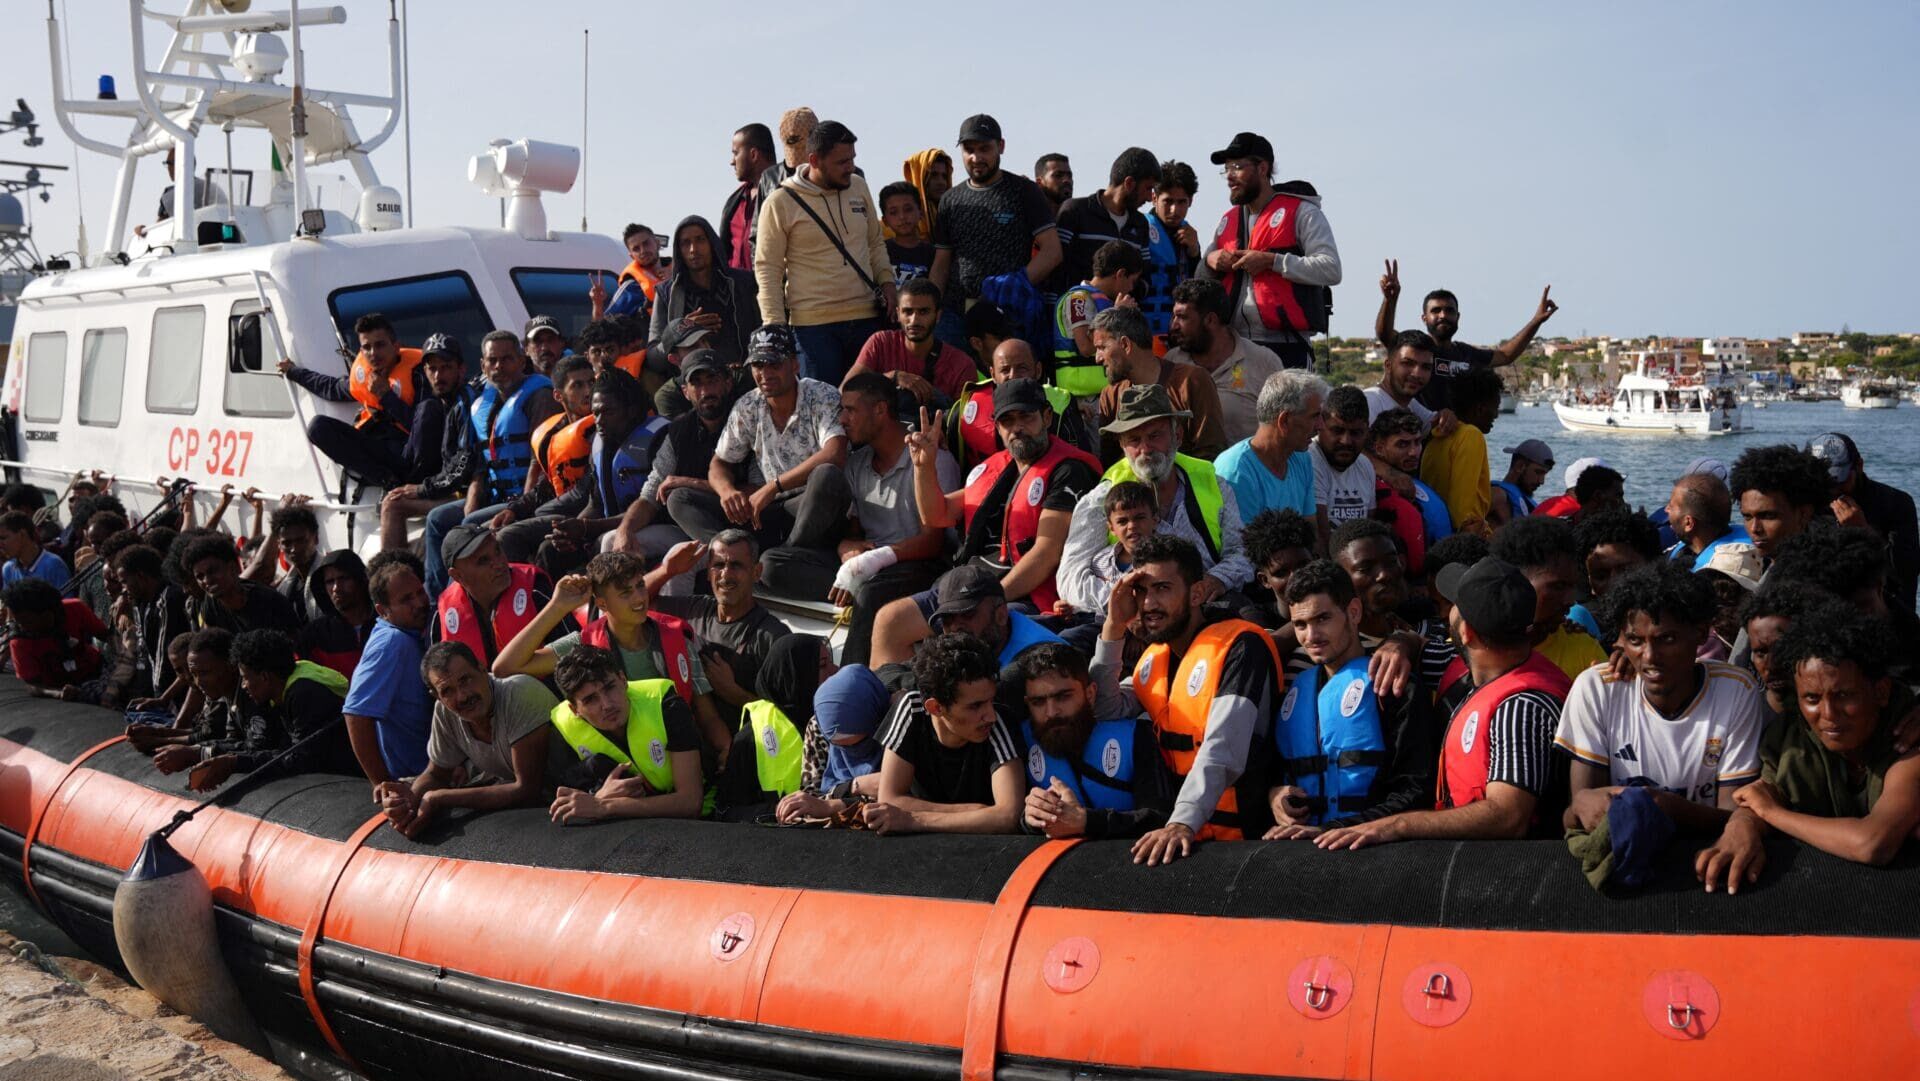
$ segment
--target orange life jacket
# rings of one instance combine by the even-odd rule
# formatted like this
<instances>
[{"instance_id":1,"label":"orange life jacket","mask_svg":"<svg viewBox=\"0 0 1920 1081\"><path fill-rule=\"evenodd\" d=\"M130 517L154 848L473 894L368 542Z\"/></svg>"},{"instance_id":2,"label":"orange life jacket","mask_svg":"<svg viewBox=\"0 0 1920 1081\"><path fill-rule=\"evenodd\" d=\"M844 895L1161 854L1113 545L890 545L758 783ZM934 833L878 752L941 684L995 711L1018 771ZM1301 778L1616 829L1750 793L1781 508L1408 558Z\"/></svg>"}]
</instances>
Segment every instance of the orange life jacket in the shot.
<instances>
[{"instance_id":1,"label":"orange life jacket","mask_svg":"<svg viewBox=\"0 0 1920 1081\"><path fill-rule=\"evenodd\" d=\"M586 474L595 422L592 414L575 421L563 412L547 419L536 429L532 439L532 448L537 468L547 476L556 496L565 494Z\"/></svg>"},{"instance_id":2,"label":"orange life jacket","mask_svg":"<svg viewBox=\"0 0 1920 1081\"><path fill-rule=\"evenodd\" d=\"M687 624L677 617L650 611L647 617L654 625L658 634L660 649L668 670L665 674L674 684L683 701L691 707L695 697L695 690L691 678L691 635ZM581 644L617 652L605 615L584 624L580 636Z\"/></svg>"},{"instance_id":3,"label":"orange life jacket","mask_svg":"<svg viewBox=\"0 0 1920 1081\"><path fill-rule=\"evenodd\" d=\"M364 352L357 354L350 370L350 393L363 407L353 423L356 428L363 428L377 419L386 419L405 432L412 419L410 415L402 417L388 416L382 402L383 391L390 389L410 408L415 404L414 374L424 360L419 349L399 348L399 358L387 376L387 388L377 386L377 377Z\"/></svg>"},{"instance_id":4,"label":"orange life jacket","mask_svg":"<svg viewBox=\"0 0 1920 1081\"><path fill-rule=\"evenodd\" d=\"M1564 702L1572 681L1555 663L1535 651L1519 666L1474 691L1454 712L1444 740L1439 763L1436 809L1464 806L1484 798L1489 784L1490 748L1489 730L1494 711L1510 697L1528 691L1544 691Z\"/></svg>"},{"instance_id":5,"label":"orange life jacket","mask_svg":"<svg viewBox=\"0 0 1920 1081\"><path fill-rule=\"evenodd\" d=\"M1101 468L1097 459L1057 437L1051 437L1048 451L1037 461L1023 471L1006 499L1000 539L1000 560L1011 567L1035 540L1043 500L1049 488L1049 475L1059 464L1070 459L1084 462L1097 472ZM963 492L964 523L970 531L976 513L1005 471L1014 464L1010 451L1001 450L975 468ZM1043 614L1051 611L1058 599L1055 578L1051 575L1029 593L1029 599Z\"/></svg>"},{"instance_id":6,"label":"orange life jacket","mask_svg":"<svg viewBox=\"0 0 1920 1081\"><path fill-rule=\"evenodd\" d=\"M644 348L634 352L619 355L615 358L614 366L636 379L641 378L646 352Z\"/></svg>"},{"instance_id":7,"label":"orange life jacket","mask_svg":"<svg viewBox=\"0 0 1920 1081\"><path fill-rule=\"evenodd\" d=\"M616 291L619 283L630 280L638 283L651 304L654 299L657 287L661 279L650 272L643 270L635 260L621 271L616 281Z\"/></svg>"},{"instance_id":8,"label":"orange life jacket","mask_svg":"<svg viewBox=\"0 0 1920 1081\"><path fill-rule=\"evenodd\" d=\"M484 617L477 613L472 599L458 582L450 583L439 599L436 616L440 624L441 641L456 641L467 645L485 668L505 645L538 615L535 592L538 572L531 564L510 564L510 583L495 603L493 611ZM479 629L480 618L488 618L493 629L494 650L489 652Z\"/></svg>"},{"instance_id":9,"label":"orange life jacket","mask_svg":"<svg viewBox=\"0 0 1920 1081\"><path fill-rule=\"evenodd\" d=\"M1176 667L1171 661L1171 647L1166 644L1149 645L1134 671L1134 693L1154 725L1164 760L1173 774L1183 783L1206 736L1208 714L1229 649L1242 635L1250 635L1264 646L1273 660L1277 691L1284 680L1284 668L1270 634L1254 624L1232 618L1203 627ZM1235 786L1227 787L1198 837L1202 839L1244 840Z\"/></svg>"}]
</instances>

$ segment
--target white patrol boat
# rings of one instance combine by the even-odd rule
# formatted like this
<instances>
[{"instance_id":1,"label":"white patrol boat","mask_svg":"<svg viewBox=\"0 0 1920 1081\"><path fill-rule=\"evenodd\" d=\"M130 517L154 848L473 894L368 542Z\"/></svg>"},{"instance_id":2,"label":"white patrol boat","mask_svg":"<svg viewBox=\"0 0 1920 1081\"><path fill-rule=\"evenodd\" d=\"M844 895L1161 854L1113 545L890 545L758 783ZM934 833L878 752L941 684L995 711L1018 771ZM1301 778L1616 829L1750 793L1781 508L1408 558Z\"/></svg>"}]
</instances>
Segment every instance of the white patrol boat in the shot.
<instances>
[{"instance_id":1,"label":"white patrol boat","mask_svg":"<svg viewBox=\"0 0 1920 1081\"><path fill-rule=\"evenodd\" d=\"M1749 430L1738 397L1730 387L1709 385L1698 373L1650 363L1648 353L1637 354L1633 371L1622 375L1616 389L1596 395L1582 394L1570 400L1554 402L1554 411L1566 431L1709 435L1727 434Z\"/></svg>"},{"instance_id":2,"label":"white patrol boat","mask_svg":"<svg viewBox=\"0 0 1920 1081\"><path fill-rule=\"evenodd\" d=\"M378 490L358 490L305 439L305 421L319 411L349 418L353 406L318 401L276 372L281 355L319 371L346 373L354 320L373 311L386 314L404 345L417 347L433 331L455 336L477 366L481 337L498 327L519 330L531 313L553 315L571 337L590 321L589 279L624 265L625 253L612 237L548 231L539 193L570 190L581 160L572 146L499 140L469 165L469 178L508 202L504 227L405 228L401 194L380 182L368 155L392 135L403 112L399 21L390 7L387 91L373 95L308 87L302 83L301 31L345 22L345 8L293 5L289 11L248 11L248 0L191 0L177 16L128 0L134 93L91 101L64 97L62 30L50 12L47 25L58 124L81 147L116 158L118 172L105 249L81 267L56 266L23 289L0 404L0 459L10 476L58 494L77 470L101 470L118 476L116 489L137 516L160 500L156 474L191 479L209 505L224 485L312 495L326 546L365 548L377 541ZM217 142L239 128L269 133L275 167L263 201L251 201L253 172L226 167L196 175L196 142ZM175 213L137 229L129 228L134 179L141 160L169 153L196 198L173 200ZM306 182L307 167L344 162L363 188L355 214L316 208ZM151 26L171 33L160 65L150 67L145 38ZM111 142L84 133L83 124L125 124ZM373 134L363 136L354 114L373 116Z\"/></svg>"}]
</instances>

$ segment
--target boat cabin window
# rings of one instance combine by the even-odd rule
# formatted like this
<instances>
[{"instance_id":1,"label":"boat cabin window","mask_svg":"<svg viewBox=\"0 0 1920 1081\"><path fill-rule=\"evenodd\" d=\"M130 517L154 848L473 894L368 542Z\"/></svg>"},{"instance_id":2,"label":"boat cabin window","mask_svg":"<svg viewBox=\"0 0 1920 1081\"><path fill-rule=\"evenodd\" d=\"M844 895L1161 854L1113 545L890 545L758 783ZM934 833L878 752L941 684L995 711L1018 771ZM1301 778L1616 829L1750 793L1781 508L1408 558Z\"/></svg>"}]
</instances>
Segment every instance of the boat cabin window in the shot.
<instances>
[{"instance_id":1,"label":"boat cabin window","mask_svg":"<svg viewBox=\"0 0 1920 1081\"><path fill-rule=\"evenodd\" d=\"M121 328L89 330L83 338L82 349L78 418L81 425L115 427L120 421L125 375L125 362L127 346L127 331Z\"/></svg>"},{"instance_id":2,"label":"boat cabin window","mask_svg":"<svg viewBox=\"0 0 1920 1081\"><path fill-rule=\"evenodd\" d=\"M228 320L228 359L223 397L223 410L228 416L289 417L294 412L287 379L278 373L277 358L269 360L271 333L264 327L260 301L255 298L243 298L233 303Z\"/></svg>"},{"instance_id":3,"label":"boat cabin window","mask_svg":"<svg viewBox=\"0 0 1920 1081\"><path fill-rule=\"evenodd\" d=\"M595 271L570 268L517 268L511 271L511 278L529 315L550 315L559 321L562 334L572 343L593 318L589 292ZM616 288L616 274L599 271L603 286L610 299Z\"/></svg>"},{"instance_id":4,"label":"boat cabin window","mask_svg":"<svg viewBox=\"0 0 1920 1081\"><path fill-rule=\"evenodd\" d=\"M357 337L351 328L360 316L380 312L393 324L401 347L417 348L433 333L446 333L460 342L471 374L478 374L481 342L485 335L503 324L497 324L487 312L468 274L457 271L342 288L327 298L340 339L351 349L357 349Z\"/></svg>"},{"instance_id":5,"label":"boat cabin window","mask_svg":"<svg viewBox=\"0 0 1920 1081\"><path fill-rule=\"evenodd\" d=\"M146 383L146 406L149 412L192 414L197 410L202 365L206 314L203 307L196 305L162 309L154 313Z\"/></svg>"},{"instance_id":6,"label":"boat cabin window","mask_svg":"<svg viewBox=\"0 0 1920 1081\"><path fill-rule=\"evenodd\" d=\"M63 407L65 363L67 336L63 333L41 333L30 336L28 344L24 413L25 420L32 422L55 423L61 419Z\"/></svg>"}]
</instances>

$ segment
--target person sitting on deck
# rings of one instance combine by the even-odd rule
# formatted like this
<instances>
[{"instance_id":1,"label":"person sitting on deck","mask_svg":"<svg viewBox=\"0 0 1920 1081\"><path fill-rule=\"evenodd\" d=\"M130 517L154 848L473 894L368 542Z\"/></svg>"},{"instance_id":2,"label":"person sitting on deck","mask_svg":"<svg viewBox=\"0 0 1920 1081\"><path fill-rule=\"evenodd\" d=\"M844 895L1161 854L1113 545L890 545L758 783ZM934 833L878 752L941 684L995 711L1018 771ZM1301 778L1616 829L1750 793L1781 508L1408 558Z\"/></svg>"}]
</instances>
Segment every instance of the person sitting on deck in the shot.
<instances>
[{"instance_id":1,"label":"person sitting on deck","mask_svg":"<svg viewBox=\"0 0 1920 1081\"><path fill-rule=\"evenodd\" d=\"M790 628L756 599L754 588L761 574L757 542L747 530L730 528L715 535L710 542L683 541L672 548L661 565L646 571L649 610L674 616L687 622L698 642L701 664L724 718L756 698L757 672L777 642L791 633ZM662 592L671 581L696 570L704 559L711 594L671 595Z\"/></svg>"},{"instance_id":2,"label":"person sitting on deck","mask_svg":"<svg viewBox=\"0 0 1920 1081\"><path fill-rule=\"evenodd\" d=\"M310 618L295 639L300 656L331 668L344 676L351 676L378 618L369 594L369 572L359 556L343 548L316 558L308 578Z\"/></svg>"},{"instance_id":3,"label":"person sitting on deck","mask_svg":"<svg viewBox=\"0 0 1920 1081\"><path fill-rule=\"evenodd\" d=\"M427 767L426 749L431 729L432 701L419 675L426 631L434 611L423 584L424 571L420 561L404 551L386 551L375 557L368 589L378 617L351 676L349 690L342 707L349 738L362 771L375 787L390 780L415 776Z\"/></svg>"},{"instance_id":4,"label":"person sitting on deck","mask_svg":"<svg viewBox=\"0 0 1920 1081\"><path fill-rule=\"evenodd\" d=\"M669 679L690 711L711 755L723 756L732 742L732 729L722 721L688 625L680 619L650 610L645 561L631 553L601 553L588 562L585 573L562 577L551 600L505 645L490 664L496 677L522 674L544 679L556 671L559 660L585 645L610 651L621 660L628 681ZM589 599L602 613L576 631L553 637Z\"/></svg>"},{"instance_id":5,"label":"person sitting on deck","mask_svg":"<svg viewBox=\"0 0 1920 1081\"><path fill-rule=\"evenodd\" d=\"M862 809L864 825L880 834L916 832L1009 833L1017 831L1025 790L1017 743L997 712L995 702L998 667L992 648L971 634L953 633L931 640L914 661L915 690L901 695L879 738L885 748L878 800Z\"/></svg>"},{"instance_id":6,"label":"person sitting on deck","mask_svg":"<svg viewBox=\"0 0 1920 1081\"><path fill-rule=\"evenodd\" d=\"M1028 786L1022 821L1028 830L1053 838L1133 838L1164 824L1173 806L1177 786L1160 753L1157 735L1150 722L1137 716L1098 720L1096 696L1085 655L1066 644L1046 644L1029 651L1017 662L1029 717L1021 726Z\"/></svg>"},{"instance_id":7,"label":"person sitting on deck","mask_svg":"<svg viewBox=\"0 0 1920 1081\"><path fill-rule=\"evenodd\" d=\"M571 749L588 766L595 788L560 786L548 811L553 821L562 825L608 818L696 818L701 816L703 796L700 737L691 712L669 679L629 680L620 658L611 650L587 646L570 652L555 666L555 681L567 699L551 709L552 739Z\"/></svg>"},{"instance_id":8,"label":"person sitting on deck","mask_svg":"<svg viewBox=\"0 0 1920 1081\"><path fill-rule=\"evenodd\" d=\"M791 634L778 640L757 673L758 698L744 706L717 785L718 802L734 818L746 817L770 807L802 789L805 737L813 718L815 694L822 682L837 670L827 641L815 635Z\"/></svg>"},{"instance_id":9,"label":"person sitting on deck","mask_svg":"<svg viewBox=\"0 0 1920 1081\"><path fill-rule=\"evenodd\" d=\"M409 781L392 780L376 787L375 795L391 825L410 839L417 837L436 816L455 807L483 811L538 804L548 784L550 715L558 700L540 681L526 675L491 679L471 649L463 642L441 642L426 651L420 671L436 701L429 739L427 769ZM466 784L456 783L464 770Z\"/></svg>"},{"instance_id":10,"label":"person sitting on deck","mask_svg":"<svg viewBox=\"0 0 1920 1081\"><path fill-rule=\"evenodd\" d=\"M1580 577L1574 527L1567 519L1534 515L1511 522L1492 538L1491 555L1521 569L1535 590L1537 606L1531 637L1535 650L1557 665L1571 680L1592 665L1606 659L1606 652L1588 632L1567 620Z\"/></svg>"},{"instance_id":11,"label":"person sitting on deck","mask_svg":"<svg viewBox=\"0 0 1920 1081\"><path fill-rule=\"evenodd\" d=\"M1709 893L1723 884L1729 894L1757 881L1767 859L1762 840L1775 830L1836 857L1882 867L1920 836L1920 749L1897 750L1893 728L1914 702L1908 688L1889 677L1886 626L1836 602L1793 621L1773 649L1772 665L1791 673L1795 710L1768 729L1761 745L1761 779L1734 792L1735 808L1718 842L1696 857L1696 872Z\"/></svg>"},{"instance_id":12,"label":"person sitting on deck","mask_svg":"<svg viewBox=\"0 0 1920 1081\"><path fill-rule=\"evenodd\" d=\"M315 737L283 760L278 768L282 774L319 773L351 774L357 771L345 729L339 725L348 678L330 668L296 657L293 640L279 630L263 629L242 633L233 638L230 655L242 693L243 735L239 741L219 741L203 746L206 756L189 774L188 786L195 791L212 791L232 776L249 773L310 737Z\"/></svg>"},{"instance_id":13,"label":"person sitting on deck","mask_svg":"<svg viewBox=\"0 0 1920 1081\"><path fill-rule=\"evenodd\" d=\"M102 673L102 653L94 642L107 640L111 631L83 602L75 598L62 598L60 589L40 578L22 578L7 586L3 593L8 620L8 649L14 672L36 695L46 693L67 700L89 700L86 685ZM97 700L100 689L97 684L92 688L91 700Z\"/></svg>"},{"instance_id":14,"label":"person sitting on deck","mask_svg":"<svg viewBox=\"0 0 1920 1081\"><path fill-rule=\"evenodd\" d=\"M256 629L275 629L292 636L300 632L302 621L291 602L274 588L241 578L239 555L231 538L223 534L206 534L186 544L180 561L181 567L198 586L202 595L192 608L198 624L210 627L221 627L237 634Z\"/></svg>"},{"instance_id":15,"label":"person sitting on deck","mask_svg":"<svg viewBox=\"0 0 1920 1081\"><path fill-rule=\"evenodd\" d=\"M59 590L67 585L70 575L67 565L55 553L41 545L38 528L29 514L21 511L12 511L0 515L0 555L7 557L0 569L0 584L9 585L30 577L45 581Z\"/></svg>"},{"instance_id":16,"label":"person sitting on deck","mask_svg":"<svg viewBox=\"0 0 1920 1081\"><path fill-rule=\"evenodd\" d=\"M1362 630L1365 609L1351 570L1330 560L1316 560L1290 575L1286 595L1298 651L1306 659L1281 701L1274 734L1277 771L1267 797L1276 825L1264 835L1267 840L1303 839L1414 808L1433 791L1437 739L1429 720L1426 694L1412 685L1396 695L1384 694L1369 673L1371 653Z\"/></svg>"},{"instance_id":17,"label":"person sitting on deck","mask_svg":"<svg viewBox=\"0 0 1920 1081\"><path fill-rule=\"evenodd\" d=\"M1681 565L1663 559L1638 567L1613 582L1603 602L1608 624L1616 628L1632 674L1622 680L1605 664L1589 668L1575 678L1560 719L1555 745L1570 756L1571 803L1563 823L1569 829L1595 830L1608 818L1611 805L1630 786L1648 785L1654 805L1684 833L1717 835L1734 807L1734 789L1760 776L1759 744L1767 716L1757 680L1749 673L1720 662L1696 660L1715 608L1711 584Z\"/></svg>"},{"instance_id":18,"label":"person sitting on deck","mask_svg":"<svg viewBox=\"0 0 1920 1081\"><path fill-rule=\"evenodd\" d=\"M1528 638L1536 606L1533 587L1518 568L1491 556L1470 566L1450 563L1436 577L1436 586L1452 603L1450 620L1453 636L1463 652L1473 690L1454 711L1440 750L1438 790L1434 809L1407 811L1321 833L1313 842L1324 850L1351 849L1410 839L1518 839L1541 827L1559 825L1552 740L1570 682L1552 662L1535 652Z\"/></svg>"},{"instance_id":19,"label":"person sitting on deck","mask_svg":"<svg viewBox=\"0 0 1920 1081\"><path fill-rule=\"evenodd\" d=\"M448 416L427 382L422 350L399 347L394 326L383 314L371 313L359 317L352 327L360 348L346 376L330 376L301 366L291 358L281 358L277 369L289 380L324 402L358 402L361 410L351 423L322 413L307 423L307 434L311 444L357 479L387 489L437 468L441 425L465 419Z\"/></svg>"},{"instance_id":20,"label":"person sitting on deck","mask_svg":"<svg viewBox=\"0 0 1920 1081\"><path fill-rule=\"evenodd\" d=\"M437 598L432 640L463 642L483 663L490 664L548 603L546 578L532 565L508 563L499 542L485 525L471 524L454 527L441 546L442 558L453 579ZM555 623L543 635L558 629Z\"/></svg>"}]
</instances>

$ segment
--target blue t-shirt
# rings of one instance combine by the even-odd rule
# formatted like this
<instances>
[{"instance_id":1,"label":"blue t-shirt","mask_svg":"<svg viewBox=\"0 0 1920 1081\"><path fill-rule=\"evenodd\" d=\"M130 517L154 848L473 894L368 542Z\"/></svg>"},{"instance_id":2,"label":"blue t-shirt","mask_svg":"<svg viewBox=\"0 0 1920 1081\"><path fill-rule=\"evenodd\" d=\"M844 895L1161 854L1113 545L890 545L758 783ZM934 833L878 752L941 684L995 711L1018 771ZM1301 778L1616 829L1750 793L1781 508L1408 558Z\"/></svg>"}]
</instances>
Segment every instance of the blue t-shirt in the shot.
<instances>
[{"instance_id":1,"label":"blue t-shirt","mask_svg":"<svg viewBox=\"0 0 1920 1081\"><path fill-rule=\"evenodd\" d=\"M382 618L376 622L352 675L342 713L374 718L382 759L392 778L413 777L427 768L427 743L431 728L432 702L419 670L424 650L422 635L402 629Z\"/></svg>"},{"instance_id":2,"label":"blue t-shirt","mask_svg":"<svg viewBox=\"0 0 1920 1081\"><path fill-rule=\"evenodd\" d=\"M30 570L23 570L15 560L8 560L0 570L0 584L10 586L28 577L37 578L47 582L58 588L64 588L70 579L70 573L64 561L44 547Z\"/></svg>"},{"instance_id":3,"label":"blue t-shirt","mask_svg":"<svg viewBox=\"0 0 1920 1081\"><path fill-rule=\"evenodd\" d=\"M1216 473L1230 484L1235 494L1241 519L1244 523L1263 511L1290 508L1312 521L1316 513L1313 465L1310 451L1295 452L1288 460L1287 476L1283 479L1275 476L1252 449L1250 438L1228 447L1215 461Z\"/></svg>"}]
</instances>

